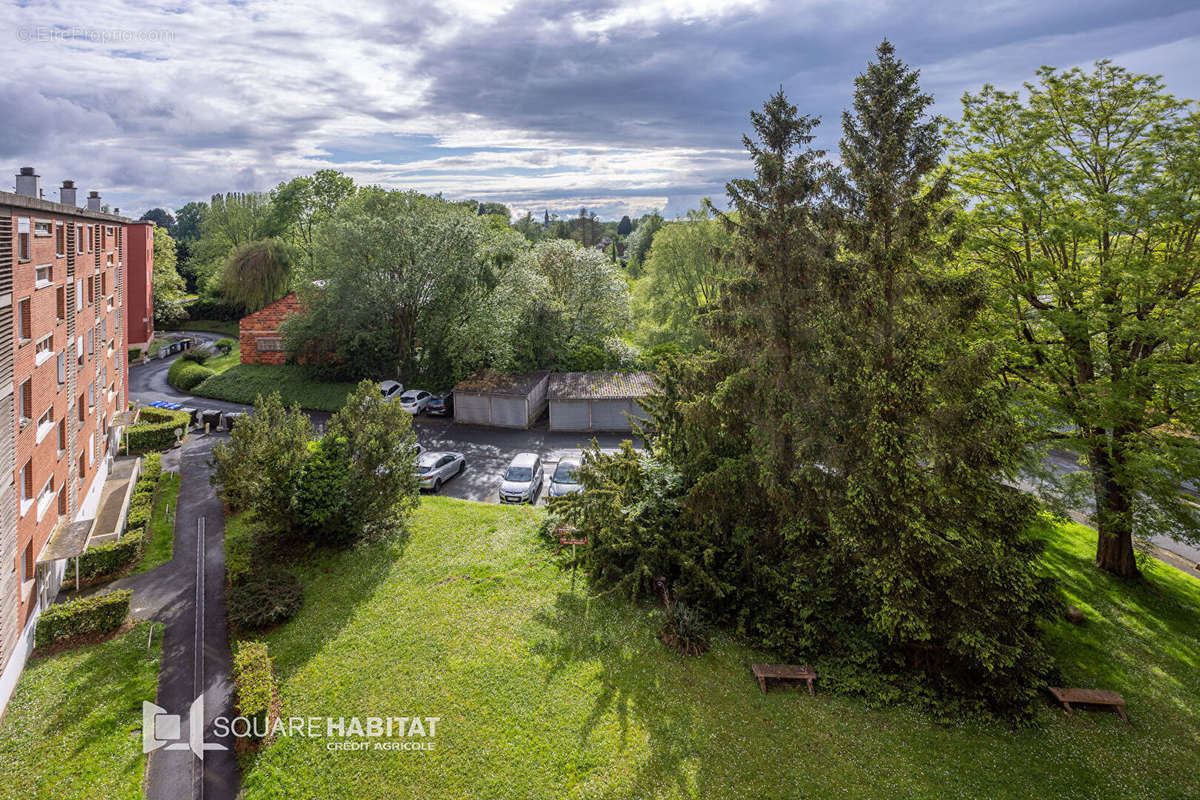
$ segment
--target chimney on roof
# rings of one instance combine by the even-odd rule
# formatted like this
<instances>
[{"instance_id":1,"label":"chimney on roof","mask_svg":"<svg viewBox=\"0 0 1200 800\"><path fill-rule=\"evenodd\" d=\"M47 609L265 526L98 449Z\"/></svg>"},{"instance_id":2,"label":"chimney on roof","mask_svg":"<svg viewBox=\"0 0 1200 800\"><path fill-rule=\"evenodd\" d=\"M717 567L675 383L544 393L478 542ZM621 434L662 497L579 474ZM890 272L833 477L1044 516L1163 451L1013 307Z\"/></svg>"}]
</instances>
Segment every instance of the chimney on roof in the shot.
<instances>
[{"instance_id":1,"label":"chimney on roof","mask_svg":"<svg viewBox=\"0 0 1200 800\"><path fill-rule=\"evenodd\" d=\"M93 190L89 192L87 200L87 210L99 212L101 209L101 199L98 191Z\"/></svg>"},{"instance_id":2,"label":"chimney on roof","mask_svg":"<svg viewBox=\"0 0 1200 800\"><path fill-rule=\"evenodd\" d=\"M60 204L67 205L73 207L77 207L77 190L73 181L69 180L64 180L60 190Z\"/></svg>"},{"instance_id":3,"label":"chimney on roof","mask_svg":"<svg viewBox=\"0 0 1200 800\"><path fill-rule=\"evenodd\" d=\"M16 193L25 196L33 198L40 198L41 193L39 184L40 182L40 176L36 174L33 167L21 167L16 179Z\"/></svg>"}]
</instances>

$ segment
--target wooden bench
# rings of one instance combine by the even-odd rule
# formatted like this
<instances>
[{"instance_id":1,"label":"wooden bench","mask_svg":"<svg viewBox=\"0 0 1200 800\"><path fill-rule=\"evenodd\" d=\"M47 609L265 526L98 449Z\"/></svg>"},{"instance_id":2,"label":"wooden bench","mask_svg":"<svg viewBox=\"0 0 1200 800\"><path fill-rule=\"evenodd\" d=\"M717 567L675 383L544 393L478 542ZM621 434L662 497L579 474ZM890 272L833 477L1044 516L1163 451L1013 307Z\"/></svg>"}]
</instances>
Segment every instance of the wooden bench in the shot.
<instances>
[{"instance_id":1,"label":"wooden bench","mask_svg":"<svg viewBox=\"0 0 1200 800\"><path fill-rule=\"evenodd\" d=\"M763 693L767 692L767 679L786 680L802 680L806 682L809 694L815 696L814 686L815 672L812 668L806 665L764 664L751 664L752 671L757 680Z\"/></svg>"},{"instance_id":2,"label":"wooden bench","mask_svg":"<svg viewBox=\"0 0 1200 800\"><path fill-rule=\"evenodd\" d=\"M1123 698L1119 693L1110 690L1054 687L1048 688L1058 702L1062 704L1070 716L1073 712L1072 704L1079 704L1101 706L1112 708L1125 722L1129 722L1124 710L1125 702Z\"/></svg>"}]
</instances>

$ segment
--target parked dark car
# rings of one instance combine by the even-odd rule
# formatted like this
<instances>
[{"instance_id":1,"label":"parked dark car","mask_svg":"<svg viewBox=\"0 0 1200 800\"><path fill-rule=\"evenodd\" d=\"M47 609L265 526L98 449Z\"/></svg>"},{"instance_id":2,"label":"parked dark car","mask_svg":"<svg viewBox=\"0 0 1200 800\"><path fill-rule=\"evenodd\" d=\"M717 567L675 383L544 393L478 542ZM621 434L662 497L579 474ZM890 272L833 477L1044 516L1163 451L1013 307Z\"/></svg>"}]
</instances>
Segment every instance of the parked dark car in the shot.
<instances>
[{"instance_id":1,"label":"parked dark car","mask_svg":"<svg viewBox=\"0 0 1200 800\"><path fill-rule=\"evenodd\" d=\"M429 399L428 403L425 408L427 414L435 416L453 416L453 397L452 393L447 393L443 395L435 395Z\"/></svg>"}]
</instances>

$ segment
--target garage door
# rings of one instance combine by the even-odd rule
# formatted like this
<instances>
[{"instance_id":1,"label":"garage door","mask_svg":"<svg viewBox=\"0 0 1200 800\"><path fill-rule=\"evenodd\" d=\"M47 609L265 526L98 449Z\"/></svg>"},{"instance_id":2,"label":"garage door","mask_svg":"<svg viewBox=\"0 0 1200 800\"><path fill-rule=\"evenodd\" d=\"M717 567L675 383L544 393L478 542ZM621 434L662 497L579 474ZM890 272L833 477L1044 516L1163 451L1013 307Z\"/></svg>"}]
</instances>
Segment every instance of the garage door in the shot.
<instances>
[{"instance_id":1,"label":"garage door","mask_svg":"<svg viewBox=\"0 0 1200 800\"><path fill-rule=\"evenodd\" d=\"M528 420L526 414L526 404L524 398L492 397L491 404L492 425L507 427L524 428L528 427Z\"/></svg>"},{"instance_id":2,"label":"garage door","mask_svg":"<svg viewBox=\"0 0 1200 800\"><path fill-rule=\"evenodd\" d=\"M626 415L630 409L630 402L626 400L593 400L591 412L591 429L598 431L628 431L630 427Z\"/></svg>"},{"instance_id":3,"label":"garage door","mask_svg":"<svg viewBox=\"0 0 1200 800\"><path fill-rule=\"evenodd\" d=\"M466 424L489 425L491 421L491 415L489 399L485 396L454 392L454 421Z\"/></svg>"},{"instance_id":4,"label":"garage door","mask_svg":"<svg viewBox=\"0 0 1200 800\"><path fill-rule=\"evenodd\" d=\"M589 421L587 401L550 401L550 430L579 431L587 430Z\"/></svg>"}]
</instances>

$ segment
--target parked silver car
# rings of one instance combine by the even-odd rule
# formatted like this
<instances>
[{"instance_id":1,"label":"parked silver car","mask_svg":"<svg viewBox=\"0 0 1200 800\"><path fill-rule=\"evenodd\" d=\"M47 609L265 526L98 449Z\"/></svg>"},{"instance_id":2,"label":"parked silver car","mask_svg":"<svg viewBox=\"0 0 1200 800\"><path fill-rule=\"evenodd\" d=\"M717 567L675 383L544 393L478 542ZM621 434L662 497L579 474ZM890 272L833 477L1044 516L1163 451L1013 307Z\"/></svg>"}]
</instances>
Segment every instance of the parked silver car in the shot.
<instances>
[{"instance_id":1,"label":"parked silver car","mask_svg":"<svg viewBox=\"0 0 1200 800\"><path fill-rule=\"evenodd\" d=\"M401 397L404 392L404 387L400 382L391 380L381 382L380 387L381 395L385 401L390 401L395 400Z\"/></svg>"},{"instance_id":2,"label":"parked silver car","mask_svg":"<svg viewBox=\"0 0 1200 800\"><path fill-rule=\"evenodd\" d=\"M560 497L582 491L583 487L575 477L575 472L580 466L579 461L569 460L560 460L551 477L548 492L548 498Z\"/></svg>"},{"instance_id":3,"label":"parked silver car","mask_svg":"<svg viewBox=\"0 0 1200 800\"><path fill-rule=\"evenodd\" d=\"M454 452L426 452L419 456L417 463L417 472L420 483L420 488L437 492L445 482L461 473L465 467L465 458L462 453Z\"/></svg>"},{"instance_id":4,"label":"parked silver car","mask_svg":"<svg viewBox=\"0 0 1200 800\"><path fill-rule=\"evenodd\" d=\"M432 397L432 393L422 390L408 390L403 393L399 399L400 404L403 409L411 414L416 415L425 409Z\"/></svg>"},{"instance_id":5,"label":"parked silver car","mask_svg":"<svg viewBox=\"0 0 1200 800\"><path fill-rule=\"evenodd\" d=\"M513 458L503 477L498 494L500 503L535 503L540 493L544 477L543 466L539 455L531 453L520 453Z\"/></svg>"}]
</instances>

